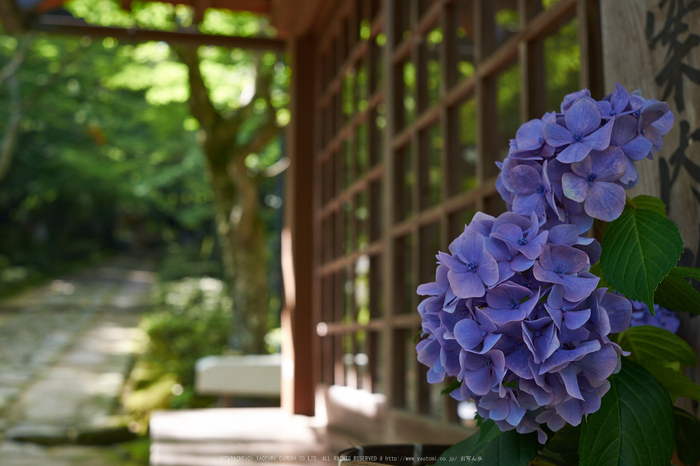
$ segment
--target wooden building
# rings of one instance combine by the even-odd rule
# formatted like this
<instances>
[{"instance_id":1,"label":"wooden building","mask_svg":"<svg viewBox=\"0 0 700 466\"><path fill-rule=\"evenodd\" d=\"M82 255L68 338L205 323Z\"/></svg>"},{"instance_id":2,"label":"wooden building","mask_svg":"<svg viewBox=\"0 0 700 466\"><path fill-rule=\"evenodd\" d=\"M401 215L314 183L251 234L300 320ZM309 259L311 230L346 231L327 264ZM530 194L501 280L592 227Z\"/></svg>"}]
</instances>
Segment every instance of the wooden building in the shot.
<instances>
[{"instance_id":1,"label":"wooden building","mask_svg":"<svg viewBox=\"0 0 700 466\"><path fill-rule=\"evenodd\" d=\"M477 210L496 214L505 209L494 183L499 170L494 162L503 159L518 125L557 108L564 94L586 87L599 99L619 81L630 89L641 88L646 97L674 100L657 77L668 66L699 71L700 47L667 51L667 41L684 41L687 34L700 34L700 10L682 11L685 2L569 0L185 0L201 15L206 7L245 10L267 15L277 30L277 39L213 38L199 34L107 30L26 14L11 0L0 0L0 15L7 32L31 28L71 33L207 43L234 47L285 48L293 72L290 92L292 120L287 129L288 170L283 253L285 292L283 363L283 404L296 413L311 415L322 400L331 424L374 442L404 441L449 442L465 437L454 400L440 393L444 387L426 383L426 368L416 362L414 339L420 330L416 286L434 280L436 251L445 250ZM642 191L659 196L659 188L683 202L669 212L680 225L693 263L698 250L698 179L692 178L700 151L685 144L675 127L658 158L641 169ZM691 72L678 78L686 93L685 108L679 115L700 141L700 86ZM668 40L652 38L670 21L689 23L691 31L671 30ZM684 160L669 158L676 146L682 147ZM660 186L663 164L673 176ZM695 330L685 330L685 337L695 342ZM38 9L57 3L47 0ZM669 66L669 53L678 61Z\"/></svg>"}]
</instances>

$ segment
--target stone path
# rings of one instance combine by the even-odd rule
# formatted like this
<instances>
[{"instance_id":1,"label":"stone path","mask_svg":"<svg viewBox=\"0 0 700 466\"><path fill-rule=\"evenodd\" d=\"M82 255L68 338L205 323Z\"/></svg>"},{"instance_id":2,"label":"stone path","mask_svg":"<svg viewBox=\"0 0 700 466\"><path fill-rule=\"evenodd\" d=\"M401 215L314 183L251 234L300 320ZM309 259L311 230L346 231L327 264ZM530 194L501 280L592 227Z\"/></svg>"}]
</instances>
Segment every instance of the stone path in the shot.
<instances>
[{"instance_id":1,"label":"stone path","mask_svg":"<svg viewBox=\"0 0 700 466\"><path fill-rule=\"evenodd\" d=\"M14 298L0 302L0 463L4 466L37 465L105 466L123 464L109 449L86 445L105 443L105 438L113 439L129 435L116 415L122 388L136 352L140 351L144 336L137 328L140 310L147 304L148 293L153 280L149 260L130 257L114 258L108 265L88 269L26 292Z\"/></svg>"}]
</instances>

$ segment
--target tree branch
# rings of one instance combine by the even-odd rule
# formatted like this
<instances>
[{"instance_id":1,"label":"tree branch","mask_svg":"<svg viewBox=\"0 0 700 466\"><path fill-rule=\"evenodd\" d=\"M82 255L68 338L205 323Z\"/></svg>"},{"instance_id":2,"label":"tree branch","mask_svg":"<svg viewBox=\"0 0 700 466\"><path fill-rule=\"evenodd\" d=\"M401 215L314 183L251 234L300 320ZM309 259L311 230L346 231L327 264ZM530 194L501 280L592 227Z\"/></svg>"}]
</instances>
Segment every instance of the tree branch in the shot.
<instances>
[{"instance_id":1,"label":"tree branch","mask_svg":"<svg viewBox=\"0 0 700 466\"><path fill-rule=\"evenodd\" d=\"M19 83L14 73L8 77L8 84L12 100L12 104L13 110L11 115L6 124L5 133L0 144L0 182L4 179L8 172L11 164L19 130L19 125L22 116L21 105L21 101L19 89Z\"/></svg>"},{"instance_id":2,"label":"tree branch","mask_svg":"<svg viewBox=\"0 0 700 466\"><path fill-rule=\"evenodd\" d=\"M209 96L207 87L203 79L200 68L200 61L196 46L176 46L174 50L188 69L189 82L190 86L190 106L192 114L206 131L211 132L216 124L222 120L222 118L215 108Z\"/></svg>"},{"instance_id":3,"label":"tree branch","mask_svg":"<svg viewBox=\"0 0 700 466\"><path fill-rule=\"evenodd\" d=\"M11 59L0 71L0 85L1 85L15 74L20 67L26 57L27 52L34 38L33 34L30 33L23 36L22 37Z\"/></svg>"},{"instance_id":4,"label":"tree branch","mask_svg":"<svg viewBox=\"0 0 700 466\"><path fill-rule=\"evenodd\" d=\"M252 138L236 150L236 157L243 158L252 153L256 153L260 151L270 144L270 143L279 132L280 128L276 124L275 120L270 120L262 126L256 129Z\"/></svg>"}]
</instances>

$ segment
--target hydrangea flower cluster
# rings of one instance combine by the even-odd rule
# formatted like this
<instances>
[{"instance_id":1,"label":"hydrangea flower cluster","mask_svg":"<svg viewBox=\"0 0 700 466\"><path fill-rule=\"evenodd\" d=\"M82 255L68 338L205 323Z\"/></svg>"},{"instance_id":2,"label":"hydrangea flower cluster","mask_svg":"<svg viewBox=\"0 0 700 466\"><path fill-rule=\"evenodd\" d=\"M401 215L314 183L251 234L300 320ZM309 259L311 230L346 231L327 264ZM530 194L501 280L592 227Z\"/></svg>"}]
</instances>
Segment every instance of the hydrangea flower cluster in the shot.
<instances>
[{"instance_id":1,"label":"hydrangea flower cluster","mask_svg":"<svg viewBox=\"0 0 700 466\"><path fill-rule=\"evenodd\" d=\"M618 82L613 92L601 101L592 99L587 89L566 96L561 105L561 113L552 112L523 124L510 142L509 156L499 165L502 171L498 179L497 188L506 202L509 210L524 215L534 212L556 222L576 224L580 234L585 234L592 225L594 218L610 222L620 216L625 204L625 190L636 185L639 180L635 163L662 149L662 138L670 129L673 123L673 114L666 103L651 99L646 100L637 92L630 94Z\"/></svg>"},{"instance_id":2,"label":"hydrangea flower cluster","mask_svg":"<svg viewBox=\"0 0 700 466\"><path fill-rule=\"evenodd\" d=\"M632 317L630 327L634 326L649 325L657 327L676 333L680 325L680 321L675 312L662 307L654 303L655 315L652 315L646 304L636 301L632 301Z\"/></svg>"},{"instance_id":3,"label":"hydrangea flower cluster","mask_svg":"<svg viewBox=\"0 0 700 466\"><path fill-rule=\"evenodd\" d=\"M579 425L583 416L599 410L602 396L609 390L608 377L619 370L622 349L607 336L629 328L633 309L629 300L597 286L600 279L588 271L600 258L601 245L587 235L595 217L609 222L621 214L625 201L624 189L638 182L635 162L661 148L661 136L669 130L673 118L666 104L629 94L619 83L612 94L597 103L586 89L566 96L559 113L554 112L520 126L496 185L510 210L497 217L478 212L461 235L449 245L449 253L439 252L435 282L419 285L418 294L428 297L418 305L424 337L417 345L418 360L428 367L428 382L439 383L447 377L455 377L461 386L450 394L458 400L474 400L480 417L494 420L502 431L514 429L521 434L536 431L541 444L547 440L542 424L556 432L566 424Z\"/></svg>"}]
</instances>

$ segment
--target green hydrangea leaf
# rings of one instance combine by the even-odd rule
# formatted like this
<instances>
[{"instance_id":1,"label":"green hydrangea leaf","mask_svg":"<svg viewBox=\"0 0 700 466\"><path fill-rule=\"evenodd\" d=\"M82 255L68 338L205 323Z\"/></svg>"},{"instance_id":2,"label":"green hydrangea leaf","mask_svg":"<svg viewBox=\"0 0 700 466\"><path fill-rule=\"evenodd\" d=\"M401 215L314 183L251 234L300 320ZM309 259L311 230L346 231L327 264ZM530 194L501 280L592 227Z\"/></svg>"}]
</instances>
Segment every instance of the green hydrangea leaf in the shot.
<instances>
[{"instance_id":1,"label":"green hydrangea leaf","mask_svg":"<svg viewBox=\"0 0 700 466\"><path fill-rule=\"evenodd\" d=\"M696 314L700 314L700 294L685 278L690 277L688 272L680 269L688 269L694 271L698 269L677 267L672 269L659 285L654 294L654 302L665 308L678 312L687 312Z\"/></svg>"},{"instance_id":2,"label":"green hydrangea leaf","mask_svg":"<svg viewBox=\"0 0 700 466\"><path fill-rule=\"evenodd\" d=\"M676 450L678 457L685 466L697 465L700 460L700 420L680 408L674 408L674 425Z\"/></svg>"},{"instance_id":3,"label":"green hydrangea leaf","mask_svg":"<svg viewBox=\"0 0 700 466\"><path fill-rule=\"evenodd\" d=\"M666 218L666 206L662 200L658 198L653 196L643 195L639 195L632 199L627 201L627 207L634 209L645 209L650 210L656 212L662 216Z\"/></svg>"},{"instance_id":4,"label":"green hydrangea leaf","mask_svg":"<svg viewBox=\"0 0 700 466\"><path fill-rule=\"evenodd\" d=\"M700 281L700 268L690 267L676 267L675 270L679 275L685 278L691 278Z\"/></svg>"},{"instance_id":5,"label":"green hydrangea leaf","mask_svg":"<svg viewBox=\"0 0 700 466\"><path fill-rule=\"evenodd\" d=\"M697 358L690 345L678 336L665 329L653 326L645 325L632 327L619 334L618 341L623 350L631 352L630 359L634 362L644 365L651 361L661 365L665 365L676 362L683 366L696 366Z\"/></svg>"},{"instance_id":6,"label":"green hydrangea leaf","mask_svg":"<svg viewBox=\"0 0 700 466\"><path fill-rule=\"evenodd\" d=\"M682 375L679 371L652 363L643 365L661 384L664 388L673 402L680 396L700 401L700 387L690 379Z\"/></svg>"},{"instance_id":7,"label":"green hydrangea leaf","mask_svg":"<svg viewBox=\"0 0 700 466\"><path fill-rule=\"evenodd\" d=\"M606 226L602 243L601 265L604 278L611 288L631 299L644 302L652 310L654 292L663 279L676 264L683 250L683 243L677 227L672 221L652 210L637 208L623 213L620 217Z\"/></svg>"},{"instance_id":8,"label":"green hydrangea leaf","mask_svg":"<svg viewBox=\"0 0 700 466\"><path fill-rule=\"evenodd\" d=\"M540 447L536 433L519 434L514 430L502 433L493 421L487 421L481 424L479 432L473 435L464 441L456 444L444 452L434 465L439 466L474 463L483 466L510 466L527 465L536 455Z\"/></svg>"},{"instance_id":9,"label":"green hydrangea leaf","mask_svg":"<svg viewBox=\"0 0 700 466\"><path fill-rule=\"evenodd\" d=\"M564 427L559 430L550 437L544 447L538 454L531 464L535 466L568 466L578 464L578 447L580 440L581 425L573 426L567 423Z\"/></svg>"},{"instance_id":10,"label":"green hydrangea leaf","mask_svg":"<svg viewBox=\"0 0 700 466\"><path fill-rule=\"evenodd\" d=\"M603 397L600 409L589 415L587 421L582 427L579 450L580 458L580 466L604 466L655 464L653 465L670 464L674 448L674 427L673 406L663 387L646 369L628 360L623 360L621 371L610 378L611 386L607 394Z\"/></svg>"},{"instance_id":11,"label":"green hydrangea leaf","mask_svg":"<svg viewBox=\"0 0 700 466\"><path fill-rule=\"evenodd\" d=\"M441 391L441 394L445 395L449 395L451 393L455 390L460 388L462 382L455 380L454 380L445 388Z\"/></svg>"}]
</instances>

